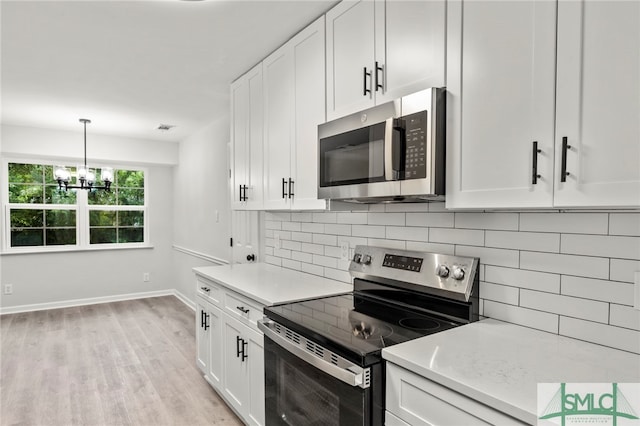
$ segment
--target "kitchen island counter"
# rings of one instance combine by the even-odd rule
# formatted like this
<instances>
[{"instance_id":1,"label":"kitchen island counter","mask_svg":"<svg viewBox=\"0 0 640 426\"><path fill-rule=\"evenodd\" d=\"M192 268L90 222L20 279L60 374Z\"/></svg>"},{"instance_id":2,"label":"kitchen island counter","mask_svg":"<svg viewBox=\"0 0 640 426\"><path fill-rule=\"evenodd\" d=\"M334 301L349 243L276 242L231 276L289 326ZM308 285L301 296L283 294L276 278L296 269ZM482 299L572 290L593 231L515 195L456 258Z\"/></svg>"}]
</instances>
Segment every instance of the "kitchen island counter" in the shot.
<instances>
[{"instance_id":1,"label":"kitchen island counter","mask_svg":"<svg viewBox=\"0 0 640 426\"><path fill-rule=\"evenodd\" d=\"M383 358L390 362L519 420L531 424L537 424L537 383L640 383L640 355L601 346L492 319L486 319L387 348L382 351Z\"/></svg>"}]
</instances>

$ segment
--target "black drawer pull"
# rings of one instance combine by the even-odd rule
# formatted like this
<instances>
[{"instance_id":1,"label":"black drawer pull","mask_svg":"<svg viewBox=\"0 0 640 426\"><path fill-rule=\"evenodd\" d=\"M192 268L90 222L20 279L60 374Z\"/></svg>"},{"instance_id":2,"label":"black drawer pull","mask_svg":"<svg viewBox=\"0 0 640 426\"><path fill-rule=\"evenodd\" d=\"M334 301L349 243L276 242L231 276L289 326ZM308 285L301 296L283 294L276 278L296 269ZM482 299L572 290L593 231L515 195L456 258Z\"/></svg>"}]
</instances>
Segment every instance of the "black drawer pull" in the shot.
<instances>
[{"instance_id":1,"label":"black drawer pull","mask_svg":"<svg viewBox=\"0 0 640 426\"><path fill-rule=\"evenodd\" d=\"M250 310L246 308L243 306L237 306L236 308L240 311L246 314L249 313Z\"/></svg>"}]
</instances>

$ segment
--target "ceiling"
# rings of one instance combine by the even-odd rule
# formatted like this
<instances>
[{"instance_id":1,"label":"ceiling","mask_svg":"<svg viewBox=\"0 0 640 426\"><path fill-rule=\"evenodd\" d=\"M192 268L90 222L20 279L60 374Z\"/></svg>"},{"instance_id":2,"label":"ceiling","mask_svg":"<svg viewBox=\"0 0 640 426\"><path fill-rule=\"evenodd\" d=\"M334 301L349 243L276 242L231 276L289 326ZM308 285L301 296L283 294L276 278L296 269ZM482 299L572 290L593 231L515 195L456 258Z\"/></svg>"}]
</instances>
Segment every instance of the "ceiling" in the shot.
<instances>
[{"instance_id":1,"label":"ceiling","mask_svg":"<svg viewBox=\"0 0 640 426\"><path fill-rule=\"evenodd\" d=\"M1 0L0 4L1 24L1 124L79 131L83 130L78 118L92 119L87 132L153 140L178 142L217 118L228 114L230 83L335 4L336 0L256 1L233 0L229 1L206 0L200 1L162 0L130 1L55 1ZM164 132L156 129L161 124L176 125L174 129Z\"/></svg>"}]
</instances>

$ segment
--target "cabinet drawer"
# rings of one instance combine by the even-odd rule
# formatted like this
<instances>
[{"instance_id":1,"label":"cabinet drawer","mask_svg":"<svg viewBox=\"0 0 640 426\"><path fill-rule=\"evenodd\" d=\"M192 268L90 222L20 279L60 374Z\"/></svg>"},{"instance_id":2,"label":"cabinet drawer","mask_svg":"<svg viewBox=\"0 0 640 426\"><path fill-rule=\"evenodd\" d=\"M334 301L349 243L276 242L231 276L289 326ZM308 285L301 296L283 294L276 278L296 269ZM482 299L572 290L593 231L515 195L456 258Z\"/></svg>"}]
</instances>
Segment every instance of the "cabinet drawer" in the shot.
<instances>
[{"instance_id":1,"label":"cabinet drawer","mask_svg":"<svg viewBox=\"0 0 640 426\"><path fill-rule=\"evenodd\" d=\"M388 411L385 411L385 426L412 426L407 423L396 416L392 414Z\"/></svg>"},{"instance_id":2,"label":"cabinet drawer","mask_svg":"<svg viewBox=\"0 0 640 426\"><path fill-rule=\"evenodd\" d=\"M467 425L486 425L490 424L511 425L519 425L524 424L516 419L430 380L390 363L387 363L386 384L386 410L405 422L414 426Z\"/></svg>"},{"instance_id":3,"label":"cabinet drawer","mask_svg":"<svg viewBox=\"0 0 640 426\"><path fill-rule=\"evenodd\" d=\"M196 295L201 297L216 306L222 308L222 295L223 293L220 287L212 281L200 276L196 276Z\"/></svg>"},{"instance_id":4,"label":"cabinet drawer","mask_svg":"<svg viewBox=\"0 0 640 426\"><path fill-rule=\"evenodd\" d=\"M257 321L263 318L263 310L262 306L241 295L227 291L225 294L225 312L226 312L233 317L238 319L255 330L257 330Z\"/></svg>"}]
</instances>

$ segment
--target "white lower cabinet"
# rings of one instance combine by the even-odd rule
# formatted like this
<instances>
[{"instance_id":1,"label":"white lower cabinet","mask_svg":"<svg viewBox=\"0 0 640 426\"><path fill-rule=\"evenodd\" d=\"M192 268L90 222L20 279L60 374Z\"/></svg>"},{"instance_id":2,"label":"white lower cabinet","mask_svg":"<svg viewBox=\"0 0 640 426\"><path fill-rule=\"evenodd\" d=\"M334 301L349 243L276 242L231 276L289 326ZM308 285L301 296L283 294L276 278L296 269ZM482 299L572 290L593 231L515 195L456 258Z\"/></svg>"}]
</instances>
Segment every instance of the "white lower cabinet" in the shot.
<instances>
[{"instance_id":1,"label":"white lower cabinet","mask_svg":"<svg viewBox=\"0 0 640 426\"><path fill-rule=\"evenodd\" d=\"M216 284L198 275L197 280L198 289L205 287L211 289L206 294L216 294L221 296L213 304L211 296L207 297L197 292L196 303L197 307L196 316L196 361L205 378L247 425L264 426L265 409L264 404L264 362L263 335L257 328L257 322L262 316L263 305Z\"/></svg>"},{"instance_id":2,"label":"white lower cabinet","mask_svg":"<svg viewBox=\"0 0 640 426\"><path fill-rule=\"evenodd\" d=\"M387 363L386 378L386 425L395 425L431 426L460 425L520 425L525 424L514 418L437 383L416 374L394 364Z\"/></svg>"}]
</instances>

